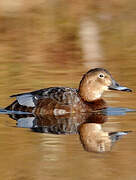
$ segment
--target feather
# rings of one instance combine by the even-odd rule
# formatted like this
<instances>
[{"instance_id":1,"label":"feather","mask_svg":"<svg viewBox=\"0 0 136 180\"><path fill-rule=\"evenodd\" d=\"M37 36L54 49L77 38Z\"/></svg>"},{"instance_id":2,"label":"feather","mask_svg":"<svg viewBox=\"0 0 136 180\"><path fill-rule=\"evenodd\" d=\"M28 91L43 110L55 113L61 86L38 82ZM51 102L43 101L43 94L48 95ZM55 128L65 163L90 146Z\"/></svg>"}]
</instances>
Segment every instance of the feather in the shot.
<instances>
[{"instance_id":1,"label":"feather","mask_svg":"<svg viewBox=\"0 0 136 180\"><path fill-rule=\"evenodd\" d=\"M31 94L24 94L22 95L16 96L16 98L19 104L23 106L31 107L35 107L34 99L35 99L33 95Z\"/></svg>"}]
</instances>

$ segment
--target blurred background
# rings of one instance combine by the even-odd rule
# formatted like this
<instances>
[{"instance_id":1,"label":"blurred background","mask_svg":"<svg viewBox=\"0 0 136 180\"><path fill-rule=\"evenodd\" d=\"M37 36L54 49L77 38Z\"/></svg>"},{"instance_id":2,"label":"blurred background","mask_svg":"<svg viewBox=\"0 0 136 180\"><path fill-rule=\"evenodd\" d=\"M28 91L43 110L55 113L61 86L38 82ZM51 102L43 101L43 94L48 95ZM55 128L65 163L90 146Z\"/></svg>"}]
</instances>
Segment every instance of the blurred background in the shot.
<instances>
[{"instance_id":1,"label":"blurred background","mask_svg":"<svg viewBox=\"0 0 136 180\"><path fill-rule=\"evenodd\" d=\"M0 0L0 106L3 107L14 101L8 97L13 94L35 90L46 87L55 86L63 86L78 87L80 79L85 72L92 68L100 67L108 69L112 74L116 81L123 85L133 89L133 93L117 92L109 92L104 95L105 100L108 102L109 106L135 108L136 106L136 99L135 95L136 83L135 79L136 75L136 4L135 0L77 0L28 0ZM58 136L46 134L37 134L27 129L16 128L16 122L10 119L6 116L2 115L0 118L1 121L0 126L0 152L1 156L0 171L2 179L41 179L58 179L75 180L92 178L95 179L131 179L135 179L135 152L136 148L135 133L123 139L122 143L119 143L111 153L106 155L90 154L83 151L77 135L65 136ZM110 131L125 130L131 130L136 131L135 114L119 117L110 117L108 123L105 123L105 129Z\"/></svg>"}]
</instances>

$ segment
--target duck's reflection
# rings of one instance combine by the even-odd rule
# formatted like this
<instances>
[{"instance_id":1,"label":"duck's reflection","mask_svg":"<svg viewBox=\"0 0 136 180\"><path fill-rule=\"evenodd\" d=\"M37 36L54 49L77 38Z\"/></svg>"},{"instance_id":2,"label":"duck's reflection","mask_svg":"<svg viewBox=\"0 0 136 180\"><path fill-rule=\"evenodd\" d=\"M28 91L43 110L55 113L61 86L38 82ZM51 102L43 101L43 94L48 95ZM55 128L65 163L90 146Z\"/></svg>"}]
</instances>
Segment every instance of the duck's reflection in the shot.
<instances>
[{"instance_id":1,"label":"duck's reflection","mask_svg":"<svg viewBox=\"0 0 136 180\"><path fill-rule=\"evenodd\" d=\"M100 112L95 112L87 114L86 113L74 114L67 114L59 116L40 115L38 116L31 115L11 114L10 117L16 120L17 120L17 125L18 127L31 128L33 131L38 132L44 133L61 134L79 134L80 139L83 146L86 151L92 152L102 152L111 151L112 145L119 139L124 135L127 135L129 131L119 132L105 132L102 128L102 124L107 121L107 116L105 112L99 111Z\"/></svg>"},{"instance_id":2,"label":"duck's reflection","mask_svg":"<svg viewBox=\"0 0 136 180\"><path fill-rule=\"evenodd\" d=\"M93 123L85 123L81 125L79 129L79 133L81 142L85 150L91 152L91 151L96 152L104 152L111 151L111 150L113 143L120 139L123 135L127 135L129 132L130 131L118 132L111 132L111 133L103 131L101 124Z\"/></svg>"}]
</instances>

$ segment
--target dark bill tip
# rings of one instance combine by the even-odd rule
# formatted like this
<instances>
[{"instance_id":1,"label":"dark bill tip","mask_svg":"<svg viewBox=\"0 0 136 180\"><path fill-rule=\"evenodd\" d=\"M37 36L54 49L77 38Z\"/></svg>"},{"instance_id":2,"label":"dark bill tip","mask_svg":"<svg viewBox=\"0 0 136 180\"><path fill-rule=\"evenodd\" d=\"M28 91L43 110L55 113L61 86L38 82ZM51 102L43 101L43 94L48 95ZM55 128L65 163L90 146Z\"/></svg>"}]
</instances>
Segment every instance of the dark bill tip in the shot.
<instances>
[{"instance_id":1,"label":"dark bill tip","mask_svg":"<svg viewBox=\"0 0 136 180\"><path fill-rule=\"evenodd\" d=\"M127 88L121 91L132 92L132 90Z\"/></svg>"}]
</instances>

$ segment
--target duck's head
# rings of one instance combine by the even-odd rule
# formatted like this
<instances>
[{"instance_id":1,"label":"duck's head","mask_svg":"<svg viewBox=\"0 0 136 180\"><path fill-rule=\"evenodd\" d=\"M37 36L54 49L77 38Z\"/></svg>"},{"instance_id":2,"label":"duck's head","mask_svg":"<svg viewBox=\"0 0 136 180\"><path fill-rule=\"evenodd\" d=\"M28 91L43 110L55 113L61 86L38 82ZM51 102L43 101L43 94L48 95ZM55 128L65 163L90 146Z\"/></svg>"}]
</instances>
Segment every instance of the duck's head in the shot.
<instances>
[{"instance_id":1,"label":"duck's head","mask_svg":"<svg viewBox=\"0 0 136 180\"><path fill-rule=\"evenodd\" d=\"M96 69L92 69L85 74L84 74L79 86L79 93L83 100L88 101L88 102L96 100L100 98L101 98L102 95L104 91L110 90L114 90L123 91L131 92L132 90L126 87L122 86L119 85L112 77L110 73L106 70L102 68L94 68Z\"/></svg>"}]
</instances>

